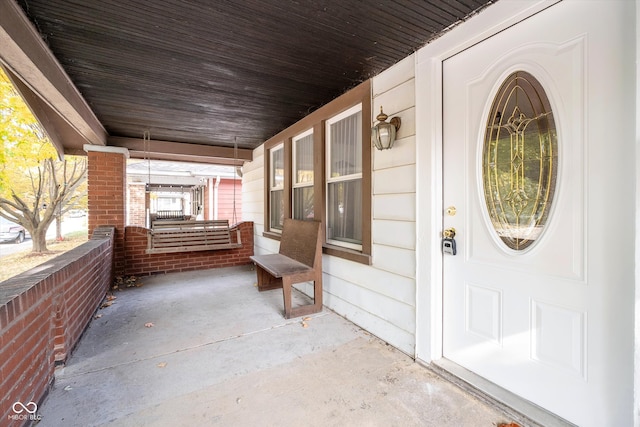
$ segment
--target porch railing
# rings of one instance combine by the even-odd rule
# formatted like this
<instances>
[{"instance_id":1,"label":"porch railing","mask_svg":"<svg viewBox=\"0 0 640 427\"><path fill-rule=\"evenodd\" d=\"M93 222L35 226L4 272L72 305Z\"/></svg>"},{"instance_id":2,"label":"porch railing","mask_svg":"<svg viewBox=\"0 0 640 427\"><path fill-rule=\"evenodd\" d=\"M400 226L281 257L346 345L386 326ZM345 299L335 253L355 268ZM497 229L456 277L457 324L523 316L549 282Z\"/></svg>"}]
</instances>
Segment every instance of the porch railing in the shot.
<instances>
[{"instance_id":1,"label":"porch railing","mask_svg":"<svg viewBox=\"0 0 640 427\"><path fill-rule=\"evenodd\" d=\"M57 364L63 364L102 301L112 282L115 228L111 227L97 227L88 242L61 255L49 262L0 283L0 371L0 417L2 425L19 426L25 423L11 408L15 402L40 404L54 378L54 369Z\"/></svg>"}]
</instances>

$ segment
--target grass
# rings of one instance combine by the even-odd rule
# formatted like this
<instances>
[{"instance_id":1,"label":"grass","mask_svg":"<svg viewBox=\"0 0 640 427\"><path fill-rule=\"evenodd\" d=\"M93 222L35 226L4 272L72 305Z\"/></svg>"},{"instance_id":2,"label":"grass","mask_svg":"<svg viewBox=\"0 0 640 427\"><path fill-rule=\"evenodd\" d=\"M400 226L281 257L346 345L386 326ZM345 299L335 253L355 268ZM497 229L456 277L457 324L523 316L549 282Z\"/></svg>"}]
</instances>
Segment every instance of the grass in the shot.
<instances>
[{"instance_id":1,"label":"grass","mask_svg":"<svg viewBox=\"0 0 640 427\"><path fill-rule=\"evenodd\" d=\"M6 256L1 258L2 267L0 270L0 282L8 279L48 261L67 251L76 247L87 241L87 234L85 230L66 234L63 241L47 241L48 252L41 254L32 254L30 246L26 251Z\"/></svg>"}]
</instances>

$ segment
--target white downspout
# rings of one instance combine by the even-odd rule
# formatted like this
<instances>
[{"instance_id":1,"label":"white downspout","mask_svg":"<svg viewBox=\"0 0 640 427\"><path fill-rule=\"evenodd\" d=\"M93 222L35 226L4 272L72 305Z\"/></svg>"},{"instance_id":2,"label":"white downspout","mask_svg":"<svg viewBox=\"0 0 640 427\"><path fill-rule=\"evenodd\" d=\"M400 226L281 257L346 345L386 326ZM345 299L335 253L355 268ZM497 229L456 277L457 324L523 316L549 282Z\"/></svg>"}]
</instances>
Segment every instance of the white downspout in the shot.
<instances>
[{"instance_id":1,"label":"white downspout","mask_svg":"<svg viewBox=\"0 0 640 427\"><path fill-rule=\"evenodd\" d=\"M207 190L208 188L207 195L208 195L207 200L208 207L207 218L205 219L212 220L213 218L213 208L214 204L213 199L213 178L209 178L208 181Z\"/></svg>"},{"instance_id":2,"label":"white downspout","mask_svg":"<svg viewBox=\"0 0 640 427\"><path fill-rule=\"evenodd\" d=\"M214 187L214 206L213 210L214 214L214 218L212 219L216 220L218 219L219 199L219 187L220 181L221 179L219 175L216 177L216 181Z\"/></svg>"}]
</instances>

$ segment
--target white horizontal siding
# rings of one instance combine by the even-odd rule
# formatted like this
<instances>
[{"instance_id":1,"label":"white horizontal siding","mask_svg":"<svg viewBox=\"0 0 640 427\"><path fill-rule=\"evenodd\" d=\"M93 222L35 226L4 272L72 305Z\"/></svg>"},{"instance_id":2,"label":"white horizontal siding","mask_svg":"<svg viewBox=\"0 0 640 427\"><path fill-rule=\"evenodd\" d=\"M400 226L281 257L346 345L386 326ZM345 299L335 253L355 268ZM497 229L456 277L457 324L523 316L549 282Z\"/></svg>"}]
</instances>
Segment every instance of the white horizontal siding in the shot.
<instances>
[{"instance_id":1,"label":"white horizontal siding","mask_svg":"<svg viewBox=\"0 0 640 427\"><path fill-rule=\"evenodd\" d=\"M378 219L374 219L372 224L373 232L373 243L375 244L396 247L406 249L415 250L416 246L416 223L413 221L399 221Z\"/></svg>"},{"instance_id":2,"label":"white horizontal siding","mask_svg":"<svg viewBox=\"0 0 640 427\"><path fill-rule=\"evenodd\" d=\"M399 328L395 325L370 312L362 309L361 307L330 293L325 293L324 301L325 305L379 338L387 342L402 351L410 355L414 354L415 350L415 338L413 333Z\"/></svg>"},{"instance_id":3,"label":"white horizontal siding","mask_svg":"<svg viewBox=\"0 0 640 427\"><path fill-rule=\"evenodd\" d=\"M410 305L415 304L415 282L411 277L402 276L386 271L362 264L354 263L340 258L323 255L323 272L330 277L339 277L343 280L350 283L358 284L363 288L379 294L391 299Z\"/></svg>"},{"instance_id":4,"label":"white horizontal siding","mask_svg":"<svg viewBox=\"0 0 640 427\"><path fill-rule=\"evenodd\" d=\"M254 255L262 255L266 254L277 253L279 249L279 241L272 239L263 237L261 232L260 235L254 235Z\"/></svg>"},{"instance_id":5,"label":"white horizontal siding","mask_svg":"<svg viewBox=\"0 0 640 427\"><path fill-rule=\"evenodd\" d=\"M416 164L416 140L415 135L411 135L400 139L397 139L392 149L385 151L384 155L374 155L373 165L374 171L378 171L384 169L396 167L403 165Z\"/></svg>"},{"instance_id":6,"label":"white horizontal siding","mask_svg":"<svg viewBox=\"0 0 640 427\"><path fill-rule=\"evenodd\" d=\"M374 195L383 194L410 193L415 193L416 189L416 175L415 164L411 164L409 165L403 165L398 167L375 170L373 173L373 191Z\"/></svg>"},{"instance_id":7,"label":"white horizontal siding","mask_svg":"<svg viewBox=\"0 0 640 427\"><path fill-rule=\"evenodd\" d=\"M248 194L262 192L263 190L263 179L258 180L256 179L252 179L247 175L243 175L243 188L244 192Z\"/></svg>"},{"instance_id":8,"label":"white horizontal siding","mask_svg":"<svg viewBox=\"0 0 640 427\"><path fill-rule=\"evenodd\" d=\"M253 202L251 203L243 201L243 205L242 218L245 221L254 221L254 226L263 222L263 214L257 209L261 209L262 202Z\"/></svg>"},{"instance_id":9,"label":"white horizontal siding","mask_svg":"<svg viewBox=\"0 0 640 427\"><path fill-rule=\"evenodd\" d=\"M262 236L264 225L264 148L261 146L253 151L253 161L243 164L243 219L254 222L254 254L268 253L268 250L264 248L272 249Z\"/></svg>"},{"instance_id":10,"label":"white horizontal siding","mask_svg":"<svg viewBox=\"0 0 640 427\"><path fill-rule=\"evenodd\" d=\"M385 71L374 78L372 90L374 98L377 98L382 95L405 82L414 79L415 59L415 55L411 55L400 61Z\"/></svg>"},{"instance_id":11,"label":"white horizontal siding","mask_svg":"<svg viewBox=\"0 0 640 427\"><path fill-rule=\"evenodd\" d=\"M379 195L373 198L373 218L376 219L401 220L408 221L415 221L416 201L414 193L405 193L403 194L397 194Z\"/></svg>"},{"instance_id":12,"label":"white horizontal siding","mask_svg":"<svg viewBox=\"0 0 640 427\"><path fill-rule=\"evenodd\" d=\"M367 312L393 325L397 328L402 329L410 333L415 329L415 322L414 307L395 300L391 300L378 293L373 292L369 289L358 284L351 283L337 277L332 277L324 275L324 286L327 293L351 304L357 301L359 309ZM399 326L404 325L406 329Z\"/></svg>"},{"instance_id":13,"label":"white horizontal siding","mask_svg":"<svg viewBox=\"0 0 640 427\"><path fill-rule=\"evenodd\" d=\"M372 206L373 210L372 237L373 244L372 265L366 265L323 254L323 296L325 305L385 341L410 355L415 355L416 305L416 258L415 254L416 240L416 138L414 60L413 55L373 79L374 96L371 122L373 123L382 105L386 114L401 117L402 123L396 143L391 150L380 151L374 150L372 178L373 192ZM243 205L255 223L255 254L277 253L280 242L262 236L264 228L264 148L260 147L254 151L254 160L244 166ZM297 288L311 296L313 289L307 284L299 284Z\"/></svg>"},{"instance_id":14,"label":"white horizontal siding","mask_svg":"<svg viewBox=\"0 0 640 427\"><path fill-rule=\"evenodd\" d=\"M374 245L373 250L373 265L380 269L403 276L408 277L415 278L416 262L415 251L411 249L405 249L391 246L381 245Z\"/></svg>"}]
</instances>

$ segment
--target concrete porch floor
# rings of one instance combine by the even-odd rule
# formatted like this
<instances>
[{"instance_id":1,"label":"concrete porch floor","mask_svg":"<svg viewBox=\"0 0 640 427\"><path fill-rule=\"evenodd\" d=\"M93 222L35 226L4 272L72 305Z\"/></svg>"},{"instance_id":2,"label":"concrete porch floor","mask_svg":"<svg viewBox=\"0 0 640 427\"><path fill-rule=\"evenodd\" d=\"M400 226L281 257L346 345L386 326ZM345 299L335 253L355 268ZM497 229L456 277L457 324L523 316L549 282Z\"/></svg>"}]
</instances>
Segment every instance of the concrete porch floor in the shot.
<instances>
[{"instance_id":1,"label":"concrete porch floor","mask_svg":"<svg viewBox=\"0 0 640 427\"><path fill-rule=\"evenodd\" d=\"M255 287L255 271L248 266L141 278L143 286L115 292L117 298L111 306L98 311L100 317L93 320L64 368L58 369L54 386L37 412L42 417L37 426L336 426L495 426L509 420L500 412L437 376L405 355L326 308L303 323L303 318L287 320L282 317L282 295L280 290L259 293ZM294 304L307 298L300 294L294 297Z\"/></svg>"}]
</instances>

